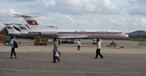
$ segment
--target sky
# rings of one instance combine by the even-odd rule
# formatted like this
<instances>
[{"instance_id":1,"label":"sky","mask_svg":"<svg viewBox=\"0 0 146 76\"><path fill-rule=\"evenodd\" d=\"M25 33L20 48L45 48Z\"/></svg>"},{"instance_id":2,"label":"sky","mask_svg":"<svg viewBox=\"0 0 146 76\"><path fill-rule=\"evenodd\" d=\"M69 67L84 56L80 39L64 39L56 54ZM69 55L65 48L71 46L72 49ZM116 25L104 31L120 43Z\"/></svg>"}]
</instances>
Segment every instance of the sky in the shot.
<instances>
[{"instance_id":1,"label":"sky","mask_svg":"<svg viewBox=\"0 0 146 76\"><path fill-rule=\"evenodd\" d=\"M67 30L71 29L77 30L75 29L100 30L117 30L125 32L132 32L138 30L145 30L146 32L146 0L0 0L0 27L4 27L3 23L21 23L25 24L26 22L21 18L15 18L13 14L18 14L29 15L38 16L38 18L36 18L41 24L50 25L54 25L58 27L58 29L67 29Z\"/></svg>"}]
</instances>

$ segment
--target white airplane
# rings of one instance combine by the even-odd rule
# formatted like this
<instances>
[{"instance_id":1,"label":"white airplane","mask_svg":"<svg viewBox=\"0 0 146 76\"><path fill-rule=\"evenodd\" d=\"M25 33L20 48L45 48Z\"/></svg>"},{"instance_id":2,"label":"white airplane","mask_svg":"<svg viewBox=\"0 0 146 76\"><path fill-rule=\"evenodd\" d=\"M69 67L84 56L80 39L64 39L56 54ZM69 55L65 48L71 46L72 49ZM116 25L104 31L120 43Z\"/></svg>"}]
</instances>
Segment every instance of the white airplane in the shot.
<instances>
[{"instance_id":1,"label":"white airplane","mask_svg":"<svg viewBox=\"0 0 146 76\"><path fill-rule=\"evenodd\" d=\"M20 17L25 18L23 19L27 22L28 26L28 29L25 29L25 31L27 30L28 35L40 36L44 36L49 38L53 38L68 39L74 39L89 38L91 39L96 38L106 38L115 39L119 38L118 39L130 37L128 35L122 32L118 31L106 31L90 30L60 30L55 27L57 26L43 26L38 23L35 19L35 16L31 16L23 15L15 14L15 17ZM21 25L20 29L22 27Z\"/></svg>"}]
</instances>

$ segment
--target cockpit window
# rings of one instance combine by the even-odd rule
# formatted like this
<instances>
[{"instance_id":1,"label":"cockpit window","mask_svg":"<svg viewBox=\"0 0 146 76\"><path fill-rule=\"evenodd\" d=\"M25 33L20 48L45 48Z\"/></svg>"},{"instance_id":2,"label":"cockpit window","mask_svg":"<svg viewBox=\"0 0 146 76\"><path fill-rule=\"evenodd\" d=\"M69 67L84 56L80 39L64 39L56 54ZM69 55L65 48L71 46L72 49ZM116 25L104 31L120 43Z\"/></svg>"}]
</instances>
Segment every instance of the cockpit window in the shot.
<instances>
[{"instance_id":1,"label":"cockpit window","mask_svg":"<svg viewBox=\"0 0 146 76\"><path fill-rule=\"evenodd\" d=\"M14 26L13 26L15 30L20 31L21 31L18 27Z\"/></svg>"}]
</instances>

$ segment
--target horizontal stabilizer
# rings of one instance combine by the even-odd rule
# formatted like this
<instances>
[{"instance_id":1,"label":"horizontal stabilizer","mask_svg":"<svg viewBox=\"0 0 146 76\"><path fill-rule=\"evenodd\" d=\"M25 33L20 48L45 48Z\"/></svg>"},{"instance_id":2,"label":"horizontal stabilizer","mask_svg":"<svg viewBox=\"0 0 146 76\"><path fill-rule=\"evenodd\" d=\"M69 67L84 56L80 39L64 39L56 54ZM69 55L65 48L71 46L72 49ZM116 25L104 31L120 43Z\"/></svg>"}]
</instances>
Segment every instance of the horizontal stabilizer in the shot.
<instances>
[{"instance_id":1,"label":"horizontal stabilizer","mask_svg":"<svg viewBox=\"0 0 146 76\"><path fill-rule=\"evenodd\" d=\"M39 16L31 16L25 15L15 14L14 13L15 17L20 17L24 18L24 19L27 23L29 25L39 25L39 23L34 19Z\"/></svg>"},{"instance_id":2,"label":"horizontal stabilizer","mask_svg":"<svg viewBox=\"0 0 146 76\"><path fill-rule=\"evenodd\" d=\"M37 16L32 16L26 15L14 14L15 17L39 17Z\"/></svg>"}]
</instances>

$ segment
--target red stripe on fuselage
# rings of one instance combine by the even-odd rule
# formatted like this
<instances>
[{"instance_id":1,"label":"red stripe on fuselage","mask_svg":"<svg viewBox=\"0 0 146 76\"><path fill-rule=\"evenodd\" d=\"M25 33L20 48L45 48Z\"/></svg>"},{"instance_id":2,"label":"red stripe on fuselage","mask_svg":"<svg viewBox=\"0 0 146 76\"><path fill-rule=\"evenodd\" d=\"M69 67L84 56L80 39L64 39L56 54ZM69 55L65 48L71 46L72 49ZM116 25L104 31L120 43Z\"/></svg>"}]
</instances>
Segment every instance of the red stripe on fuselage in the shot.
<instances>
[{"instance_id":1,"label":"red stripe on fuselage","mask_svg":"<svg viewBox=\"0 0 146 76\"><path fill-rule=\"evenodd\" d=\"M58 34L122 34L122 32L58 32Z\"/></svg>"}]
</instances>

